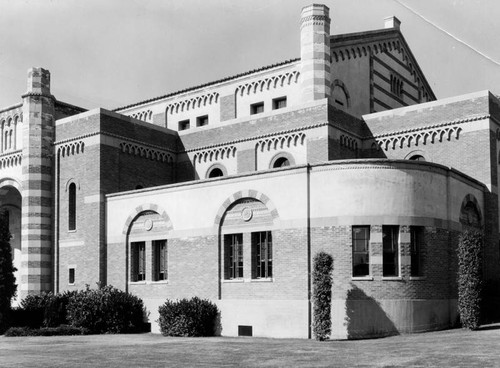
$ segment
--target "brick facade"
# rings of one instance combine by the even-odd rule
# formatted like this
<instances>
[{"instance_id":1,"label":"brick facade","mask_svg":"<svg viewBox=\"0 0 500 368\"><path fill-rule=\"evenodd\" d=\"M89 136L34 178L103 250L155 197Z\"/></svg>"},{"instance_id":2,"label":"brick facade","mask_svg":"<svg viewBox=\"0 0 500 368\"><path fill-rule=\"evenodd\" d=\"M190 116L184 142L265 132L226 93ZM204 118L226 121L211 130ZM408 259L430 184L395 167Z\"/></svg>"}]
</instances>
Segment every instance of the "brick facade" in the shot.
<instances>
[{"instance_id":1,"label":"brick facade","mask_svg":"<svg viewBox=\"0 0 500 368\"><path fill-rule=\"evenodd\" d=\"M166 300L197 296L215 301L221 310L222 334L237 335L239 326L253 326L254 335L310 338L312 333L311 269L313 256L323 250L334 258L332 298L332 338L357 338L436 329L456 325L458 236L466 226L462 222L464 205L474 209L485 235L484 280L492 288L498 287L500 270L498 185L499 181L500 100L487 91L437 101L395 21L390 29L330 37L329 9L321 4L304 8L301 23L301 59L296 59L110 111L100 108L89 111L57 100L50 92L50 73L42 68L30 69L28 89L22 103L0 111L0 205L10 209L17 191L22 199L21 214L12 220L22 239L12 245L23 250L19 283L21 296L43 292L82 289L87 285L110 284L144 298L152 322L157 318L157 307ZM369 226L368 275L353 276L353 226ZM397 276L384 276L384 226L397 226ZM224 239L227 234L242 234L242 276L227 278L230 254ZM412 276L412 230L422 231L421 274ZM153 245L166 239L168 278L156 280L157 257ZM135 244L144 242L145 276L134 280ZM272 237L272 253L267 254L256 245L256 232ZM258 258L262 267L273 266L268 277L256 277ZM405 89L395 91L393 81L404 82ZM207 175L217 166L223 177ZM189 126L179 127L179 121L190 120Z\"/></svg>"}]
</instances>

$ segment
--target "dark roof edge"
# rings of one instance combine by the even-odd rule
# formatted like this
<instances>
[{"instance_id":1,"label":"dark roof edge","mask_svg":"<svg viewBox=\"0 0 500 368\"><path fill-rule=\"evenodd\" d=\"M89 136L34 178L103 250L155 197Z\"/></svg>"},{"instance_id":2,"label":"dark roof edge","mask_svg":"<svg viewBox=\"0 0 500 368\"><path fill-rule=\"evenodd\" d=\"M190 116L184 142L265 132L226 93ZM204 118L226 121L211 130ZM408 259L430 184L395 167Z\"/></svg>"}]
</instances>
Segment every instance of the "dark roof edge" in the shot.
<instances>
[{"instance_id":1,"label":"dark roof edge","mask_svg":"<svg viewBox=\"0 0 500 368\"><path fill-rule=\"evenodd\" d=\"M157 97L135 103L131 104L111 110L112 111L117 111L141 105L147 103L155 101L174 96L178 94L184 93L192 91L214 85L220 83L235 79L255 73L262 71L289 64L293 63L300 60L300 58L292 59L255 69L242 73L203 84L181 90Z\"/></svg>"},{"instance_id":2,"label":"dark roof edge","mask_svg":"<svg viewBox=\"0 0 500 368\"><path fill-rule=\"evenodd\" d=\"M80 110L81 112L85 112L89 110L87 109L82 107L67 103L62 101L56 100L56 104L71 108L76 110Z\"/></svg>"}]
</instances>

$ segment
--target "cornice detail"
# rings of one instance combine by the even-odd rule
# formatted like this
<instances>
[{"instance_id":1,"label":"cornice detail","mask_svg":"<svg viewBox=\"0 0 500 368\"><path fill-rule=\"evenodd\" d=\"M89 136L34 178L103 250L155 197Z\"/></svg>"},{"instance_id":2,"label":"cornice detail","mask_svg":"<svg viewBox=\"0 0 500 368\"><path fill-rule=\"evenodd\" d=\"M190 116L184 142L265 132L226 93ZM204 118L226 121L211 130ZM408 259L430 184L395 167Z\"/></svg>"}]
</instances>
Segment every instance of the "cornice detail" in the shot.
<instances>
[{"instance_id":1,"label":"cornice detail","mask_svg":"<svg viewBox=\"0 0 500 368\"><path fill-rule=\"evenodd\" d=\"M174 102L166 106L166 114L170 113L171 114L187 111L197 108L218 103L219 96L219 92L210 93L194 97L180 101Z\"/></svg>"},{"instance_id":2,"label":"cornice detail","mask_svg":"<svg viewBox=\"0 0 500 368\"><path fill-rule=\"evenodd\" d=\"M74 155L76 155L80 153L84 153L84 149L85 143L81 140L77 141L69 142L67 143L59 146L57 150L58 155L60 155L63 157Z\"/></svg>"},{"instance_id":3,"label":"cornice detail","mask_svg":"<svg viewBox=\"0 0 500 368\"><path fill-rule=\"evenodd\" d=\"M122 152L152 160L160 162L172 163L173 159L172 155L166 152L145 147L139 144L134 144L125 142L119 143L119 145Z\"/></svg>"},{"instance_id":4,"label":"cornice detail","mask_svg":"<svg viewBox=\"0 0 500 368\"><path fill-rule=\"evenodd\" d=\"M429 143L433 144L439 142L443 142L444 138L450 142L452 138L459 139L459 135L462 130L462 128L458 126L447 126L439 128L429 129L425 131L408 133L396 136L393 136L385 138L375 138L377 146L387 151L392 149L415 146L419 146L419 144L425 145Z\"/></svg>"},{"instance_id":5,"label":"cornice detail","mask_svg":"<svg viewBox=\"0 0 500 368\"><path fill-rule=\"evenodd\" d=\"M17 151L6 153L8 154L2 154L0 157L0 169L2 169L21 165L22 159L22 150L17 150Z\"/></svg>"},{"instance_id":6,"label":"cornice detail","mask_svg":"<svg viewBox=\"0 0 500 368\"><path fill-rule=\"evenodd\" d=\"M243 84L236 87L236 94L240 96L253 94L274 88L282 87L294 83L298 83L300 72L295 70L281 74L275 75L262 79Z\"/></svg>"},{"instance_id":7,"label":"cornice detail","mask_svg":"<svg viewBox=\"0 0 500 368\"><path fill-rule=\"evenodd\" d=\"M237 150L235 146L228 146L224 147L220 147L216 149L212 149L199 152L195 153L193 160L195 164L196 163L209 162L215 161L232 158L236 157Z\"/></svg>"},{"instance_id":8,"label":"cornice detail","mask_svg":"<svg viewBox=\"0 0 500 368\"><path fill-rule=\"evenodd\" d=\"M264 138L260 140L256 143L256 149L262 152L265 150L269 151L272 150L276 150L285 148L289 148L293 146L303 145L305 141L306 135L302 131L297 133L293 133L285 134L278 136L268 138Z\"/></svg>"}]
</instances>

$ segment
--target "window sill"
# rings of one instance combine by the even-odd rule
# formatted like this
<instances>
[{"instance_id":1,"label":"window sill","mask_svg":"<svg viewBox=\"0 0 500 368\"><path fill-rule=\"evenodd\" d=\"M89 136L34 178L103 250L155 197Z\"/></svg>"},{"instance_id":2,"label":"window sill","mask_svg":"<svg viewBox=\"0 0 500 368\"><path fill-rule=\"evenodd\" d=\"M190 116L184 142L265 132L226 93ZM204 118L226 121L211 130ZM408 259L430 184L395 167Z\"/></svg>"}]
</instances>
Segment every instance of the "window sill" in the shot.
<instances>
[{"instance_id":1,"label":"window sill","mask_svg":"<svg viewBox=\"0 0 500 368\"><path fill-rule=\"evenodd\" d=\"M352 276L351 280L354 281L372 281L374 280L373 276Z\"/></svg>"},{"instance_id":2,"label":"window sill","mask_svg":"<svg viewBox=\"0 0 500 368\"><path fill-rule=\"evenodd\" d=\"M75 233L78 231L75 229L73 230L68 230L68 233Z\"/></svg>"},{"instance_id":3,"label":"window sill","mask_svg":"<svg viewBox=\"0 0 500 368\"><path fill-rule=\"evenodd\" d=\"M68 283L68 286L75 286L75 283Z\"/></svg>"},{"instance_id":4,"label":"window sill","mask_svg":"<svg viewBox=\"0 0 500 368\"><path fill-rule=\"evenodd\" d=\"M400 276L386 276L384 277L383 275L382 280L383 281L401 281L404 279Z\"/></svg>"},{"instance_id":5,"label":"window sill","mask_svg":"<svg viewBox=\"0 0 500 368\"><path fill-rule=\"evenodd\" d=\"M243 283L244 281L244 279L242 278L238 279L223 279L222 282L225 283Z\"/></svg>"},{"instance_id":6,"label":"window sill","mask_svg":"<svg viewBox=\"0 0 500 368\"><path fill-rule=\"evenodd\" d=\"M134 285L144 285L148 282L144 281L130 281L129 284Z\"/></svg>"},{"instance_id":7,"label":"window sill","mask_svg":"<svg viewBox=\"0 0 500 368\"><path fill-rule=\"evenodd\" d=\"M153 284L168 284L169 282L169 280L154 280L149 283Z\"/></svg>"},{"instance_id":8,"label":"window sill","mask_svg":"<svg viewBox=\"0 0 500 368\"><path fill-rule=\"evenodd\" d=\"M254 278L256 279L251 279L251 282L257 282L255 283L266 282L274 282L274 279L272 278Z\"/></svg>"},{"instance_id":9,"label":"window sill","mask_svg":"<svg viewBox=\"0 0 500 368\"><path fill-rule=\"evenodd\" d=\"M409 280L412 281L426 280L428 278L425 276L410 276Z\"/></svg>"}]
</instances>

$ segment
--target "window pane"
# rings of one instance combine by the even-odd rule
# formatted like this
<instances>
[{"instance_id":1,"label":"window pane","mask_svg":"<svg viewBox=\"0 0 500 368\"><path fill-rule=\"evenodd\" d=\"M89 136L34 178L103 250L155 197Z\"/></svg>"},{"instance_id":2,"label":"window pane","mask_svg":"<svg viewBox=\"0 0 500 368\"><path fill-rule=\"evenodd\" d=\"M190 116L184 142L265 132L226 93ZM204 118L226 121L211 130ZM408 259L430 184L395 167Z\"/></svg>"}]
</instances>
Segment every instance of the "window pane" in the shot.
<instances>
[{"instance_id":1,"label":"window pane","mask_svg":"<svg viewBox=\"0 0 500 368\"><path fill-rule=\"evenodd\" d=\"M353 276L365 276L369 275L369 244L370 226L353 226L352 229L352 236L353 252L352 256L353 270Z\"/></svg>"},{"instance_id":2,"label":"window pane","mask_svg":"<svg viewBox=\"0 0 500 368\"><path fill-rule=\"evenodd\" d=\"M411 276L422 276L422 247L424 236L424 227L412 227L410 228L411 238L410 250L411 254Z\"/></svg>"},{"instance_id":3,"label":"window pane","mask_svg":"<svg viewBox=\"0 0 500 368\"><path fill-rule=\"evenodd\" d=\"M252 269L253 267L252 276L254 278L268 278L272 277L272 237L271 232L262 232L252 233Z\"/></svg>"},{"instance_id":4,"label":"window pane","mask_svg":"<svg viewBox=\"0 0 500 368\"><path fill-rule=\"evenodd\" d=\"M68 230L75 230L76 228L76 184L72 182L69 186L68 192Z\"/></svg>"},{"instance_id":5,"label":"window pane","mask_svg":"<svg viewBox=\"0 0 500 368\"><path fill-rule=\"evenodd\" d=\"M231 234L229 235L225 235L224 239L225 259L225 278L228 279L243 278L243 238L242 234Z\"/></svg>"},{"instance_id":6,"label":"window pane","mask_svg":"<svg viewBox=\"0 0 500 368\"><path fill-rule=\"evenodd\" d=\"M383 238L383 276L399 276L399 247L398 240L399 230L399 226L382 226Z\"/></svg>"}]
</instances>

